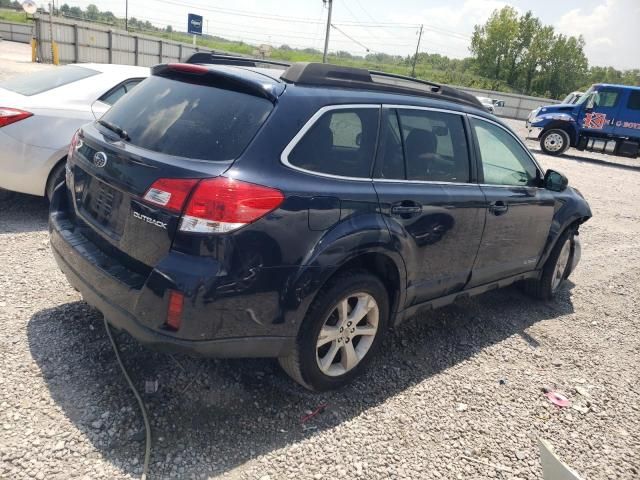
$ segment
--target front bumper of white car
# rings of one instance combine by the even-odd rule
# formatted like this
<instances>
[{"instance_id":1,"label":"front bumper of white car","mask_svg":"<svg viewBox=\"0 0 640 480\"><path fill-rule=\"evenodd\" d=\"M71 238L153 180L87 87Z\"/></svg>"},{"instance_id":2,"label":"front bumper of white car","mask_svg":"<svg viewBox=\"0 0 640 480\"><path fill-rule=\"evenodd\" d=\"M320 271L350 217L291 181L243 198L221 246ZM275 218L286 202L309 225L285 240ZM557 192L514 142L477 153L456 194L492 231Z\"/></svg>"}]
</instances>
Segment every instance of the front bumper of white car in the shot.
<instances>
[{"instance_id":1,"label":"front bumper of white car","mask_svg":"<svg viewBox=\"0 0 640 480\"><path fill-rule=\"evenodd\" d=\"M0 128L0 188L21 193L44 196L48 176L56 161L60 159L60 152L54 149L44 148L26 144L5 133Z\"/></svg>"}]
</instances>

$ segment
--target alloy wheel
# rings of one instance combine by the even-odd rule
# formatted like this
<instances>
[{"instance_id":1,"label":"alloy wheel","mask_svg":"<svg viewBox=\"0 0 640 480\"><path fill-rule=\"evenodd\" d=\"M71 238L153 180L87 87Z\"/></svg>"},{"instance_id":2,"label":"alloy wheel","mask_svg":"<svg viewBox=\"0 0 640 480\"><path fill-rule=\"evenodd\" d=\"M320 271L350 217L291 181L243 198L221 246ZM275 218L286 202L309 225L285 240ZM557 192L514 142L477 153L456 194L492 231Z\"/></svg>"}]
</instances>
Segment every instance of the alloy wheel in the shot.
<instances>
[{"instance_id":1,"label":"alloy wheel","mask_svg":"<svg viewBox=\"0 0 640 480\"><path fill-rule=\"evenodd\" d=\"M316 361L321 372L328 376L340 376L352 370L366 356L374 341L378 331L379 319L379 307L374 297L367 293L361 292L349 295L338 302L327 317L319 333L316 345Z\"/></svg>"}]
</instances>

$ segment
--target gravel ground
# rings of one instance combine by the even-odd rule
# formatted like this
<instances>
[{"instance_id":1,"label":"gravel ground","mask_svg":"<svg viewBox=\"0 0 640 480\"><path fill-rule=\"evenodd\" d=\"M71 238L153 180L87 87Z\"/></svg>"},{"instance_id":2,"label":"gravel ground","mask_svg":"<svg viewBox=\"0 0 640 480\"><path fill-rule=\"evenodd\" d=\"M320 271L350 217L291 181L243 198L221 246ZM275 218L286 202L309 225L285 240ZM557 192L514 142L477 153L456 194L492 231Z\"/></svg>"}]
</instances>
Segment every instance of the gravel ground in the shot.
<instances>
[{"instance_id":1,"label":"gravel ground","mask_svg":"<svg viewBox=\"0 0 640 480\"><path fill-rule=\"evenodd\" d=\"M590 202L595 217L582 227L583 257L579 268L555 301L544 303L527 298L516 287L495 291L410 320L385 340L383 353L367 375L341 391L314 395L297 386L270 360L221 361L162 355L145 350L124 334L119 336L125 361L142 391L146 380L158 380L159 391L143 395L150 411L154 440L150 478L305 479L360 478L477 479L538 479L542 476L536 439L547 439L561 457L587 479L631 479L640 477L640 390L637 373L640 368L639 297L640 170L602 157L554 158L537 155L543 165L564 171ZM141 417L116 364L99 313L84 304L57 269L48 246L45 201L33 197L19 196L0 206L0 323L5 328L0 340L0 479L130 479L140 475L144 443ZM543 397L541 387L557 388L569 396L575 408L558 409ZM324 403L326 410L301 426L300 417ZM522 122L512 122L522 132Z\"/></svg>"}]
</instances>

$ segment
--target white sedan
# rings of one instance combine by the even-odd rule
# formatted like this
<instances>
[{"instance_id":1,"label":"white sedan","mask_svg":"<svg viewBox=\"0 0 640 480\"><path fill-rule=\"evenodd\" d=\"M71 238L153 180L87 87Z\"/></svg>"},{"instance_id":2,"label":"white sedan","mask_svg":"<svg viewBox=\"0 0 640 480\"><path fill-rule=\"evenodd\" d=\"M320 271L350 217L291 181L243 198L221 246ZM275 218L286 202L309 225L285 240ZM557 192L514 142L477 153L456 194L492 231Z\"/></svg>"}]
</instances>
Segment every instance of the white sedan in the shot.
<instances>
[{"instance_id":1,"label":"white sedan","mask_svg":"<svg viewBox=\"0 0 640 480\"><path fill-rule=\"evenodd\" d=\"M70 141L75 131L83 125L97 119L104 113L120 98L150 74L150 68L107 64L73 64L13 78L0 82L0 197L7 194L5 190L49 197L56 185L64 180L66 156Z\"/></svg>"}]
</instances>

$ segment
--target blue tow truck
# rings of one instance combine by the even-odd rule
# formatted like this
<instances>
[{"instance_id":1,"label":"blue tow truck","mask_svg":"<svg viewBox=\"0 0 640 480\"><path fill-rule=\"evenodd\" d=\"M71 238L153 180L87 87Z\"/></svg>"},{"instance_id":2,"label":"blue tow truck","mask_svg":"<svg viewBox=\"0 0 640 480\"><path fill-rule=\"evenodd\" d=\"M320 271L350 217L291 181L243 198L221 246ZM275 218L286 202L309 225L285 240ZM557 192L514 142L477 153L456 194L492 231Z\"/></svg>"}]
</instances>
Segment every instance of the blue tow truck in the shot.
<instances>
[{"instance_id":1,"label":"blue tow truck","mask_svg":"<svg viewBox=\"0 0 640 480\"><path fill-rule=\"evenodd\" d=\"M532 111L527 119L528 137L539 140L542 151L550 155L561 155L571 146L577 149L633 158L638 158L640 147L640 87L608 84L595 84L574 104L560 104L541 107Z\"/></svg>"}]
</instances>

